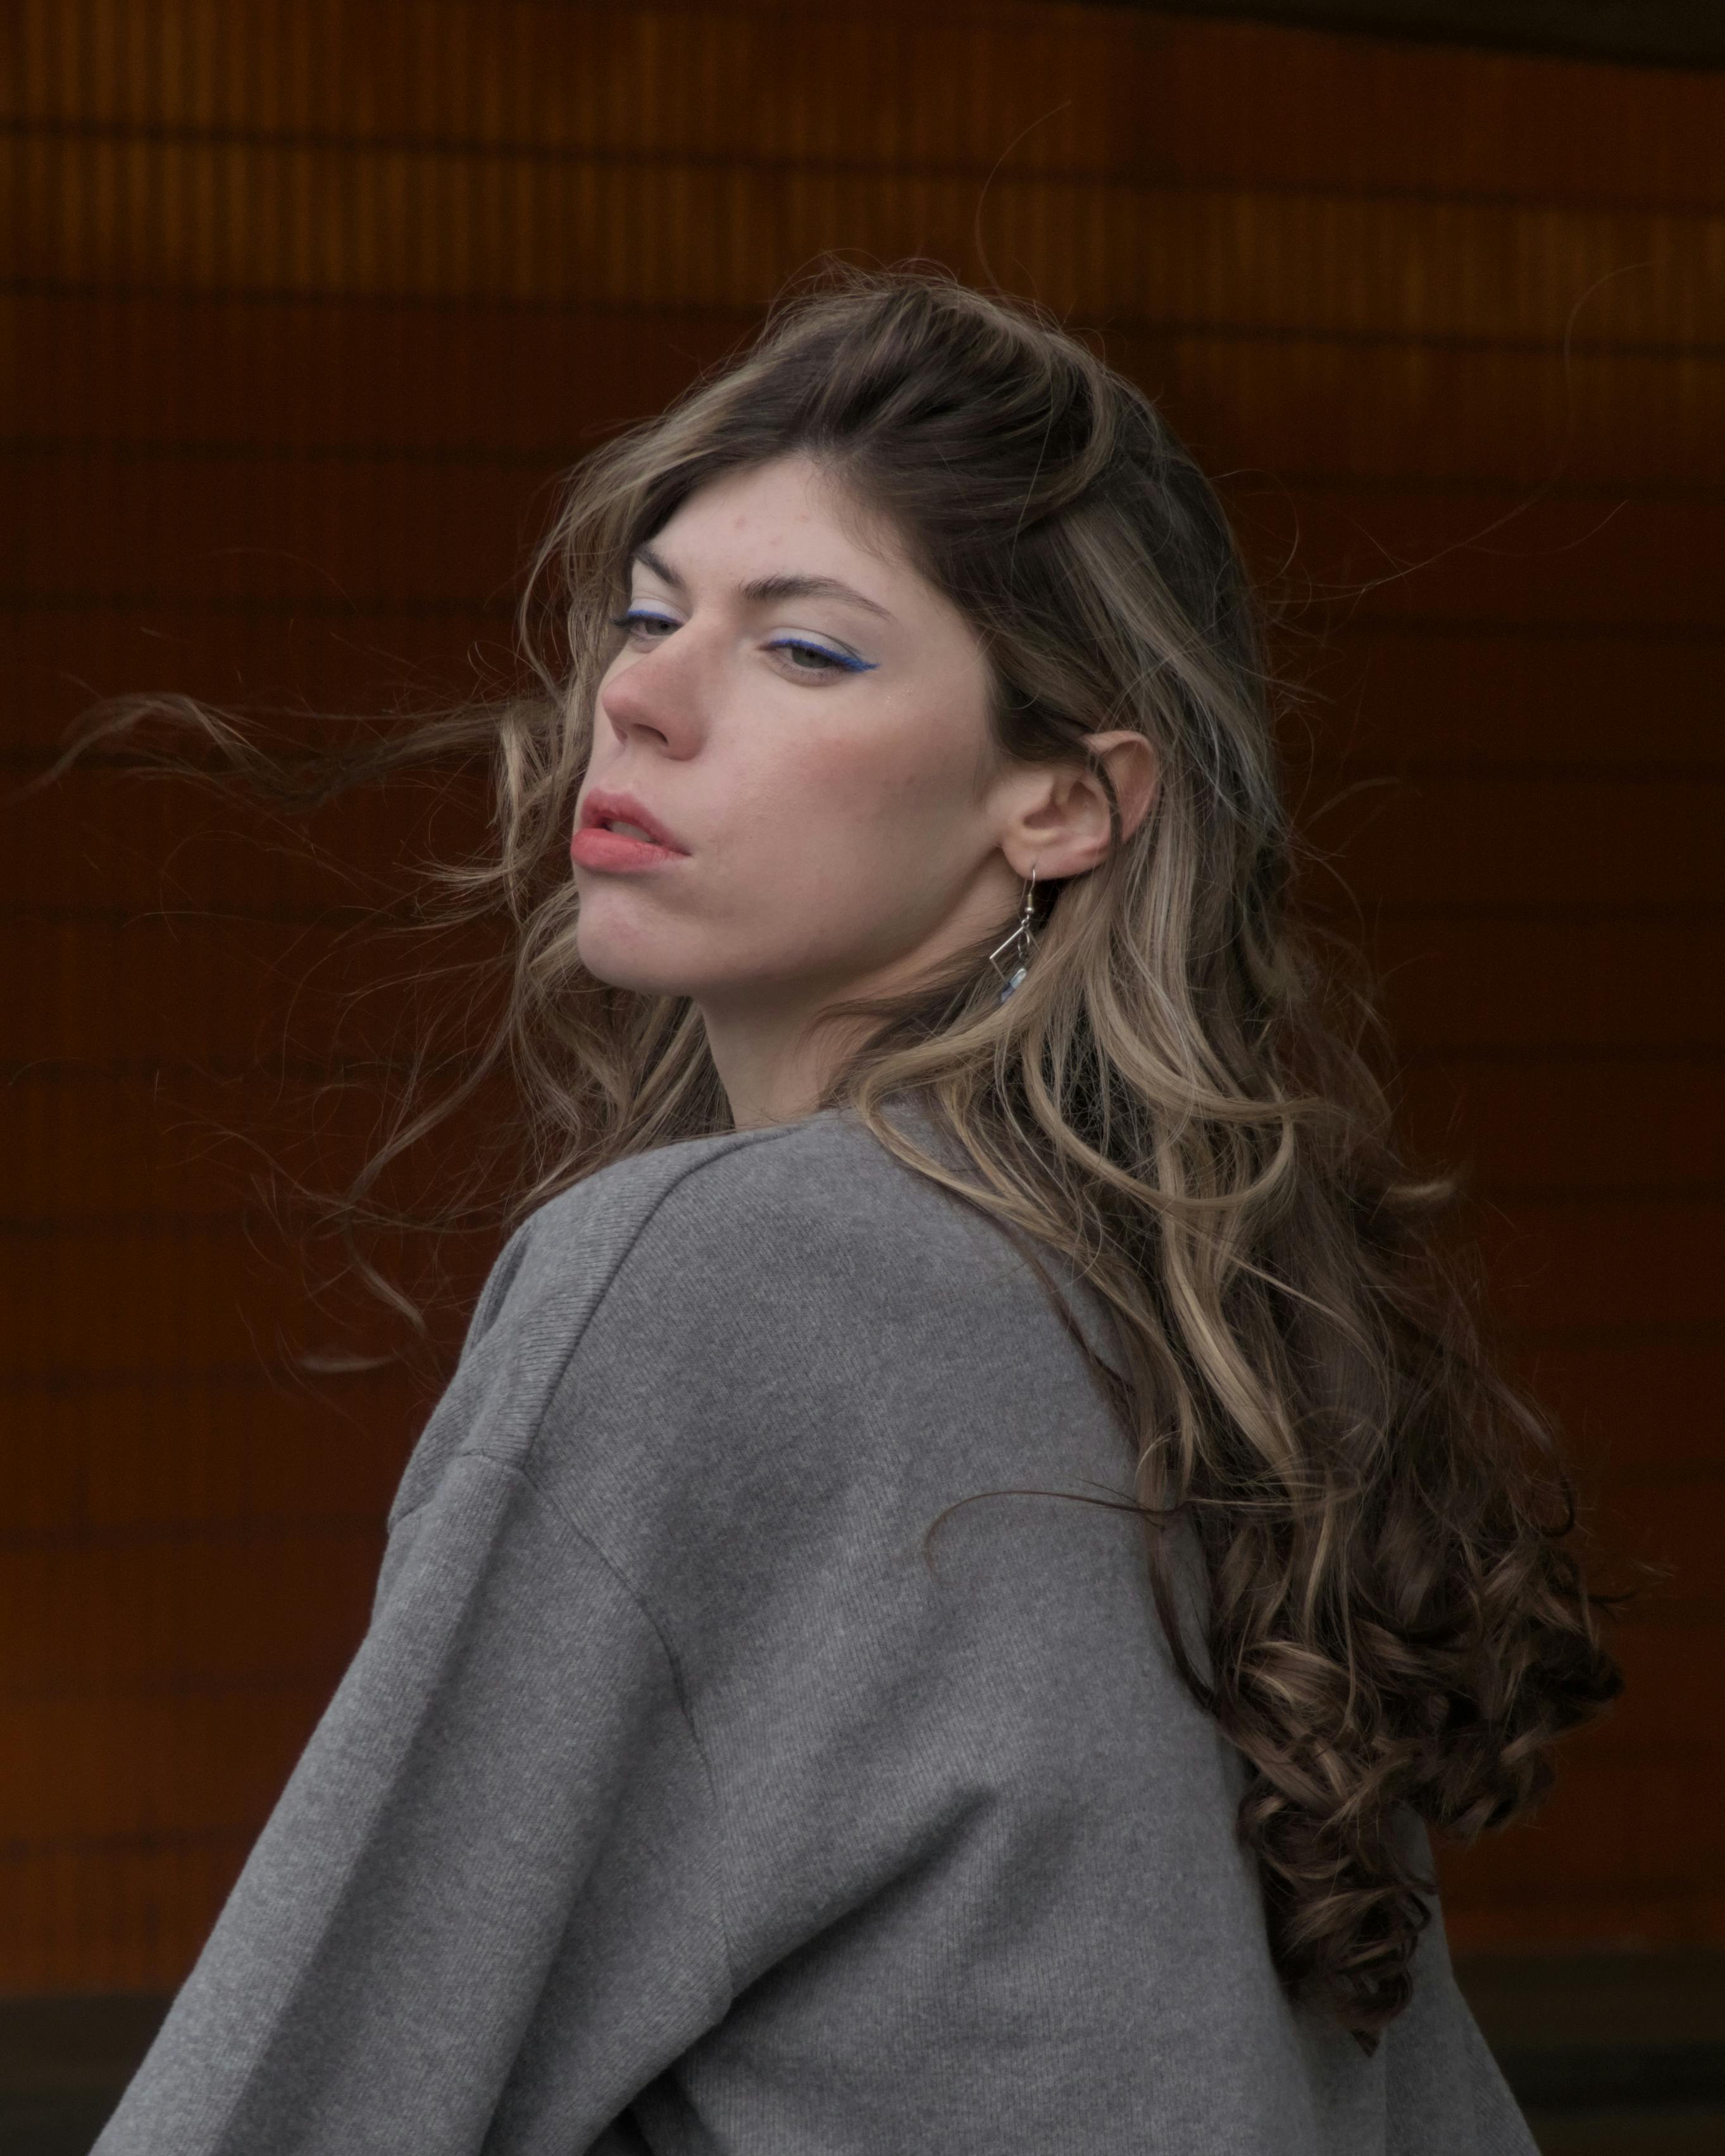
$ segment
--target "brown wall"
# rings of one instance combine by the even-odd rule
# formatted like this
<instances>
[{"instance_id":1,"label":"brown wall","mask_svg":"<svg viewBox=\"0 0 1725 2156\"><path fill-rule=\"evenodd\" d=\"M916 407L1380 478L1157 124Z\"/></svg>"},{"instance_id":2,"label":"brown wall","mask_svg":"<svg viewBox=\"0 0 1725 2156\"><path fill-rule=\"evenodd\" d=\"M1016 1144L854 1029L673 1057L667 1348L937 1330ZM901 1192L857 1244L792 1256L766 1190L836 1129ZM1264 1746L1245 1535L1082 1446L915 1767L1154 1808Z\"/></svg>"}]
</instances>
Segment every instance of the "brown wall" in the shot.
<instances>
[{"instance_id":1,"label":"brown wall","mask_svg":"<svg viewBox=\"0 0 1725 2156\"><path fill-rule=\"evenodd\" d=\"M1717 79L1392 45L1080 5L585 6L571 0L20 0L5 13L7 570L8 773L28 776L90 693L152 685L358 709L403 681L428 695L506 636L511 579L554 475L614 423L653 409L822 248L981 267L1105 335L1224 481L1258 558L1319 599L1289 649L1318 687L1290 733L1313 818L1386 965L1419 1137L1475 1168L1503 1315L1602 1483L1607 1538L1674 1570L1625 1634L1630 1691L1607 1727L1576 1745L1545 1820L1451 1868L1451 1928L1463 1945L1725 1938L1721 1837L1721 758L1712 684L1725 633L1725 89ZM342 1295L318 1310L246 1188L252 1156L199 1135L209 1116L267 1136L288 1128L337 1050L331 994L361 977L340 933L364 896L311 872L221 804L98 768L5 812L4 1307L5 1503L0 1519L0 1988L165 1988L181 1977L363 1625L388 1494L430 1396L399 1377L296 1387L285 1355L342 1331ZM421 811L397 803L327 819L327 844L384 866ZM398 997L348 1038L348 1055L383 1053Z\"/></svg>"}]
</instances>

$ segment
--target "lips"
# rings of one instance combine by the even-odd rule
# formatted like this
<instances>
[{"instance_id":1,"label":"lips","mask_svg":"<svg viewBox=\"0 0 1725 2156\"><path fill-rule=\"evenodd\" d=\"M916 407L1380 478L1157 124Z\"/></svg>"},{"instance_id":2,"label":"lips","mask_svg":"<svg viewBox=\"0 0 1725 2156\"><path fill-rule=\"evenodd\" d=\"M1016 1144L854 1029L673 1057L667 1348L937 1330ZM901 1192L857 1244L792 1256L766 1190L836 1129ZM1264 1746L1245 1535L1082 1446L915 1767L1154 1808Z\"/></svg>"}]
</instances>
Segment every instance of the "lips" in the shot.
<instances>
[{"instance_id":1,"label":"lips","mask_svg":"<svg viewBox=\"0 0 1725 2156\"><path fill-rule=\"evenodd\" d=\"M582 803L579 824L570 845L571 858L578 865L600 870L628 870L662 865L687 858L687 853L664 826L631 795L595 790Z\"/></svg>"},{"instance_id":2,"label":"lips","mask_svg":"<svg viewBox=\"0 0 1725 2156\"><path fill-rule=\"evenodd\" d=\"M677 854L685 851L676 837L631 794L596 789L587 796L582 806L579 821L582 829L603 828L622 822L633 826L648 841Z\"/></svg>"}]
</instances>

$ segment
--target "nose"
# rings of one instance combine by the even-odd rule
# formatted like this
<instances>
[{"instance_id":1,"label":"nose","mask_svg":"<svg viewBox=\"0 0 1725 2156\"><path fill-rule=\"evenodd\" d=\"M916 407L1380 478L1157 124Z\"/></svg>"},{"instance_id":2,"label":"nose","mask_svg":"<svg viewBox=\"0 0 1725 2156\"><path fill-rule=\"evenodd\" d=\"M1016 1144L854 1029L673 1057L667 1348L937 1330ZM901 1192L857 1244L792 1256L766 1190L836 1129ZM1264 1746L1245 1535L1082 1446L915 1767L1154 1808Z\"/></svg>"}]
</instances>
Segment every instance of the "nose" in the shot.
<instances>
[{"instance_id":1,"label":"nose","mask_svg":"<svg viewBox=\"0 0 1725 2156\"><path fill-rule=\"evenodd\" d=\"M703 670L696 634L690 626L684 626L666 638L661 644L630 657L614 671L600 691L599 703L603 716L621 743L639 736L676 757L693 754L703 732Z\"/></svg>"}]
</instances>

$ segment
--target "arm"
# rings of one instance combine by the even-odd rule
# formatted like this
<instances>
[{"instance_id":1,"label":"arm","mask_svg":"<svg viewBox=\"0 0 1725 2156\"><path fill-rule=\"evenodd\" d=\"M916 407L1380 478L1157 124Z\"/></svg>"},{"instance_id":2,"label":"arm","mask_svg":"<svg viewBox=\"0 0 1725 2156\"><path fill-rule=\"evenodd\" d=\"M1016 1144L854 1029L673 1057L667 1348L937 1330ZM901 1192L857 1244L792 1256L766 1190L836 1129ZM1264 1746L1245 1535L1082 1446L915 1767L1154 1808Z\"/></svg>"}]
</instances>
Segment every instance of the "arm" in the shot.
<instances>
[{"instance_id":1,"label":"arm","mask_svg":"<svg viewBox=\"0 0 1725 2156\"><path fill-rule=\"evenodd\" d=\"M267 2156L272 2152L408 2151L435 2156L516 2146L512 2119L554 2116L561 2147L584 2150L641 2086L725 2009L729 1987L711 1797L663 1641L627 1585L521 1467L464 1450L445 1461L431 1495L396 1523L373 1622L148 2057L96 2146L100 2156Z\"/></svg>"}]
</instances>

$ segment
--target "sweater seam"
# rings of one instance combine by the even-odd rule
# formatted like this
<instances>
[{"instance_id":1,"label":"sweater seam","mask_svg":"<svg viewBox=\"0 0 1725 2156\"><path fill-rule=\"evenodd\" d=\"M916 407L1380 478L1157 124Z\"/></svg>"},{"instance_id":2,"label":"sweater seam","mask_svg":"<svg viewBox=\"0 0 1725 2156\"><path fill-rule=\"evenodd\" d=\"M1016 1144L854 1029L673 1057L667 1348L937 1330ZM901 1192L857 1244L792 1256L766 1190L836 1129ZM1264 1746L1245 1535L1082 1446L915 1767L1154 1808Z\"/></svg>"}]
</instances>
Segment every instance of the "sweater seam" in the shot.
<instances>
[{"instance_id":1,"label":"sweater seam","mask_svg":"<svg viewBox=\"0 0 1725 2156\"><path fill-rule=\"evenodd\" d=\"M716 1908L727 1991L732 1999L737 1995L735 1961L726 1907L731 1890L729 1823L709 1760L690 1712L684 1678L677 1657L657 1614L609 1554L543 1485L517 1464L476 1446L461 1447L451 1458L476 1459L526 1485L561 1524L596 1557L650 1626L671 1674L673 1696L679 1717L695 1752L719 1828L724 1876ZM220 2113L219 2131L224 2136L241 2109L261 2069L261 2058L254 2060ZM415 1514L424 1509L423 1504L412 1509Z\"/></svg>"},{"instance_id":2,"label":"sweater seam","mask_svg":"<svg viewBox=\"0 0 1725 2156\"><path fill-rule=\"evenodd\" d=\"M752 1144L767 1142L792 1135L805 1126L798 1123L760 1132L734 1133L723 1151L687 1166L656 1196L649 1208L633 1228L551 1377L534 1421L527 1450L531 1455L538 1441L553 1400L563 1387L569 1368L638 1243L670 1197L708 1167ZM435 1486L416 1504L390 1517L388 1525L390 1536L431 1502L437 1493ZM448 1455L448 1461L474 1453L495 1460L497 1456L483 1453L482 1448L458 1444Z\"/></svg>"},{"instance_id":3,"label":"sweater seam","mask_svg":"<svg viewBox=\"0 0 1725 2156\"><path fill-rule=\"evenodd\" d=\"M709 1755L695 1722L689 1686L666 1623L604 1546L523 1464L501 1457L478 1444L458 1444L448 1457L446 1467L460 1458L478 1458L519 1478L606 1568L651 1627L665 1658L678 1712L698 1759L720 1830L726 1872L717 1911L728 1987L734 1998L737 1990L736 1967L728 1907L734 1887L730 1825ZM732 1143L689 1164L661 1190L632 1229L548 1383L525 1450L533 1460L547 1417L590 1331L633 1252L665 1204L689 1181L737 1151L795 1136L805 1125L798 1122L764 1132L735 1133ZM435 1487L419 1503L390 1521L390 1537L436 1498Z\"/></svg>"},{"instance_id":4,"label":"sweater seam","mask_svg":"<svg viewBox=\"0 0 1725 2156\"><path fill-rule=\"evenodd\" d=\"M734 1998L737 1990L734 1956L726 1906L731 1892L729 1825L710 1759L693 1718L687 1682L667 1628L654 1608L604 1547L546 1486L520 1465L476 1446L464 1448L456 1457L481 1460L523 1483L566 1529L595 1556L619 1585L653 1633L670 1673L675 1704L702 1770L709 1799L719 1825L726 1874L717 1910L728 1989Z\"/></svg>"}]
</instances>

